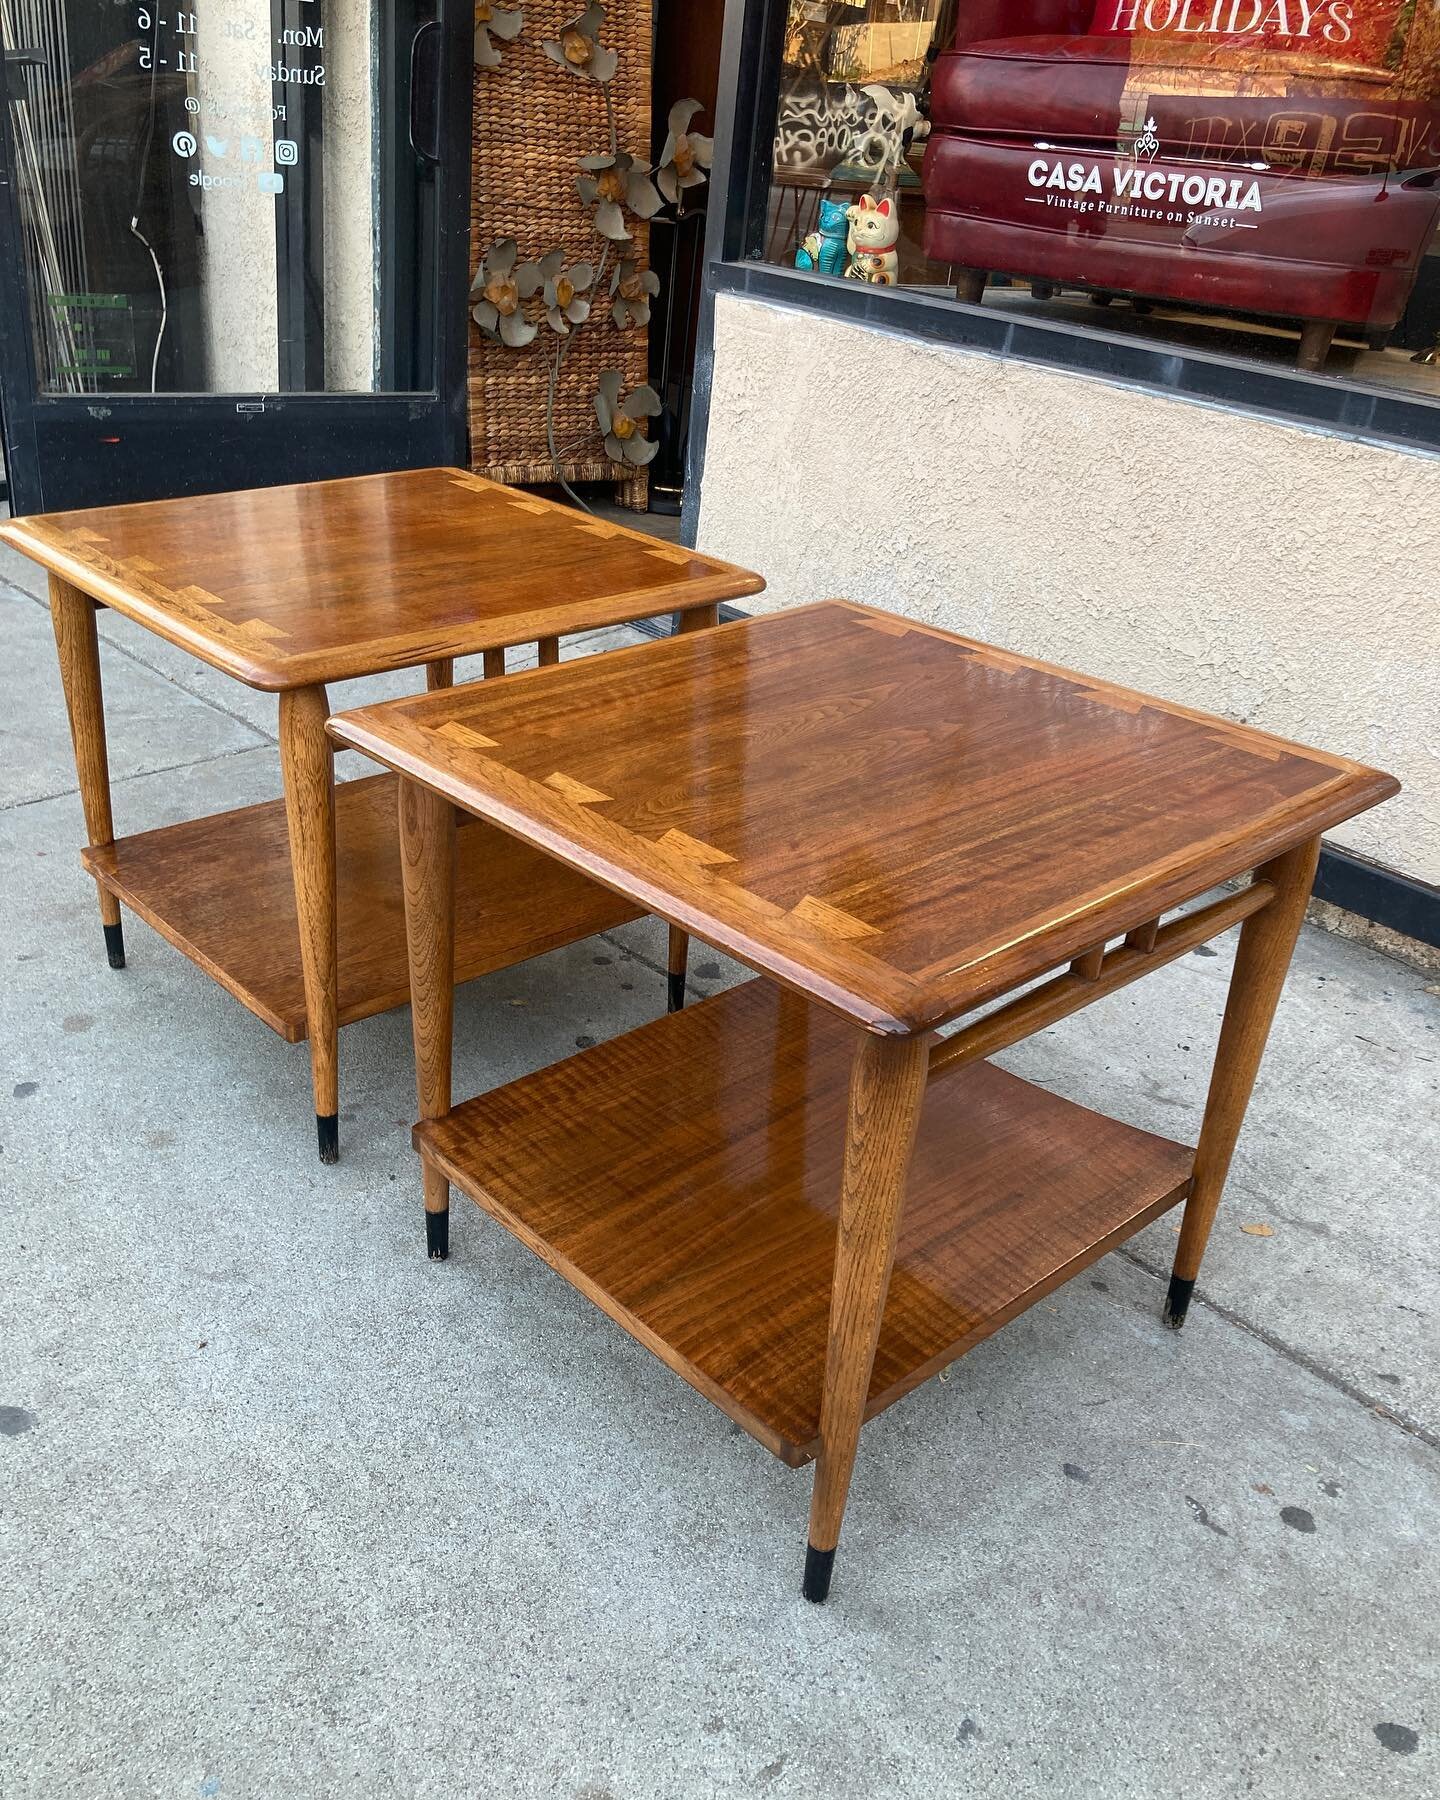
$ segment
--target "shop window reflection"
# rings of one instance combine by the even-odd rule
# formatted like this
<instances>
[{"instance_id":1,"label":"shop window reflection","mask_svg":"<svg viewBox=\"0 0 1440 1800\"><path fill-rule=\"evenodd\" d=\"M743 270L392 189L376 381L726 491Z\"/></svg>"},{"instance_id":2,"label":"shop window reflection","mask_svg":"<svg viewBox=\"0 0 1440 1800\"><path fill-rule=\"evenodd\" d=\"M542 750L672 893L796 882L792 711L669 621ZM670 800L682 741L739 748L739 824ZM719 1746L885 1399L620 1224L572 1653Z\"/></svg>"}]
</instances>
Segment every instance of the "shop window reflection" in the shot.
<instances>
[{"instance_id":1,"label":"shop window reflection","mask_svg":"<svg viewBox=\"0 0 1440 1800\"><path fill-rule=\"evenodd\" d=\"M1336 377L1440 398L1440 5L1431 0L912 0L791 0L786 34L765 257L843 279L861 279L877 265L857 265L851 236L861 195L893 188L899 227L893 280L963 302ZM913 105L922 116L895 141Z\"/></svg>"}]
</instances>

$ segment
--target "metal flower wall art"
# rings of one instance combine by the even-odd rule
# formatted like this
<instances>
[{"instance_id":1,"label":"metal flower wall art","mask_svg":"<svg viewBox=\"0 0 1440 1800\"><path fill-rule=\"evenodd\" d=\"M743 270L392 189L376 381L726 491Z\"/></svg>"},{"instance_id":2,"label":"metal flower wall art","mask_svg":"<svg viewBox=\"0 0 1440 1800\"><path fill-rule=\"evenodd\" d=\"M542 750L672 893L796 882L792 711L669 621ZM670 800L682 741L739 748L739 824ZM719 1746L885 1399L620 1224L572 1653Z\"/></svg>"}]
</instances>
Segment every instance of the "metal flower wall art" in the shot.
<instances>
[{"instance_id":1,"label":"metal flower wall art","mask_svg":"<svg viewBox=\"0 0 1440 1800\"><path fill-rule=\"evenodd\" d=\"M634 260L626 259L619 263L611 280L612 318L616 327L622 330L648 325L651 315L650 300L660 293L660 280L653 270L640 268Z\"/></svg>"},{"instance_id":2,"label":"metal flower wall art","mask_svg":"<svg viewBox=\"0 0 1440 1800\"><path fill-rule=\"evenodd\" d=\"M566 268L564 251L554 249L541 259L538 268L543 280L543 294L547 321L555 332L562 336L568 336L571 326L583 325L589 319L591 304L585 296L595 281L595 268L587 261Z\"/></svg>"},{"instance_id":3,"label":"metal flower wall art","mask_svg":"<svg viewBox=\"0 0 1440 1800\"><path fill-rule=\"evenodd\" d=\"M648 220L661 210L663 202L651 178L648 165L639 163L627 153L614 150L610 153L587 156L580 159L576 188L583 203L594 209L592 217L596 232L613 242L629 242L630 234L624 215L627 210L639 219Z\"/></svg>"},{"instance_id":4,"label":"metal flower wall art","mask_svg":"<svg viewBox=\"0 0 1440 1800\"><path fill-rule=\"evenodd\" d=\"M698 100L688 98L677 101L672 107L668 119L668 134L655 175L656 186L666 202L683 210L683 190L704 184L713 161L714 138L688 131L689 124L702 105Z\"/></svg>"},{"instance_id":5,"label":"metal flower wall art","mask_svg":"<svg viewBox=\"0 0 1440 1800\"><path fill-rule=\"evenodd\" d=\"M537 344L547 375L546 432L549 457L559 483L583 506L564 478L563 464L594 449L593 436L556 446L556 398L567 354L577 335L603 318L606 327L622 332L645 328L661 284L655 273L641 265L630 221L648 221L672 207L677 218L683 211L685 192L705 183L713 158L713 139L689 130L701 103L684 98L671 107L663 153L655 170L620 145L615 105L609 87L618 65L617 53L600 44L606 10L598 3L586 5L556 36L540 43L546 57L564 71L598 86L608 127L609 149L577 157L575 187L590 235L588 249L572 257L569 247L552 247L535 261L521 261L517 241L509 237L492 244L481 259L472 287L472 317L486 340L516 352ZM661 403L653 388L641 385L622 398L623 373L611 368L602 375L592 403L607 457L623 469L645 468L657 454L658 443L647 435L646 421L661 415ZM493 71L505 66L495 42L514 43L524 28L524 9L490 0L474 0L476 66ZM596 306L594 297L606 295L611 304Z\"/></svg>"},{"instance_id":6,"label":"metal flower wall art","mask_svg":"<svg viewBox=\"0 0 1440 1800\"><path fill-rule=\"evenodd\" d=\"M558 39L543 40L544 53L571 74L603 84L609 82L615 73L618 63L617 53L600 45L598 40L605 18L604 7L592 2L582 13L561 29Z\"/></svg>"},{"instance_id":7,"label":"metal flower wall art","mask_svg":"<svg viewBox=\"0 0 1440 1800\"><path fill-rule=\"evenodd\" d=\"M518 37L524 22L523 9L496 4L494 0L474 0L474 61L477 67L489 70L501 68L503 60L491 37L508 42Z\"/></svg>"},{"instance_id":8,"label":"metal flower wall art","mask_svg":"<svg viewBox=\"0 0 1440 1800\"><path fill-rule=\"evenodd\" d=\"M637 388L621 400L622 374L619 369L608 369L601 374L594 403L607 454L614 462L639 467L647 465L658 452L658 442L646 438L644 420L659 416L662 409L659 396L648 384Z\"/></svg>"},{"instance_id":9,"label":"metal flower wall art","mask_svg":"<svg viewBox=\"0 0 1440 1800\"><path fill-rule=\"evenodd\" d=\"M537 327L525 319L521 304L541 289L544 279L538 265L529 262L516 268L517 246L515 239L504 239L491 246L482 259L471 287L472 295L479 294L480 298L472 307L472 316L484 335L511 348L523 348L535 339Z\"/></svg>"}]
</instances>

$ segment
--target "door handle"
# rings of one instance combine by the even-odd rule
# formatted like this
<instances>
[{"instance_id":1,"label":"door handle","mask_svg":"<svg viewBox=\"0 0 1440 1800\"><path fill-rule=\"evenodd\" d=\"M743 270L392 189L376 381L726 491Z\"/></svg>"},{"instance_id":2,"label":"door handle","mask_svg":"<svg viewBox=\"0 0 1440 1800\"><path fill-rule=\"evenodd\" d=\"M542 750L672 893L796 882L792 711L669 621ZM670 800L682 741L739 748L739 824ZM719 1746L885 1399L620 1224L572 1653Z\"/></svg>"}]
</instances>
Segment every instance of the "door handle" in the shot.
<instances>
[{"instance_id":1,"label":"door handle","mask_svg":"<svg viewBox=\"0 0 1440 1800\"><path fill-rule=\"evenodd\" d=\"M441 123L440 89L444 39L443 27L437 19L419 25L412 40L410 65L409 140L413 152L427 163L434 165L440 163Z\"/></svg>"}]
</instances>

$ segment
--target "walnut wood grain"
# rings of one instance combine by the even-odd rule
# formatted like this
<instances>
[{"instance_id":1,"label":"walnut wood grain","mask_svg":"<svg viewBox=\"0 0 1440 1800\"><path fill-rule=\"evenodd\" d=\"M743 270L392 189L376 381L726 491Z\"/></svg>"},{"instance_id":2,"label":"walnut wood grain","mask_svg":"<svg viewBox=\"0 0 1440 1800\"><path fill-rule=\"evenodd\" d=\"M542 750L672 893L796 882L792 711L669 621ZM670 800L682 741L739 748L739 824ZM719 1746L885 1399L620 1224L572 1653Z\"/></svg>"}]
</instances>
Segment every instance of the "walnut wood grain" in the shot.
<instances>
[{"instance_id":1,"label":"walnut wood grain","mask_svg":"<svg viewBox=\"0 0 1440 1800\"><path fill-rule=\"evenodd\" d=\"M1256 875L1275 889L1271 903L1245 921L1241 932L1195 1159L1194 1179L1183 1217L1174 1270L1176 1280L1187 1285L1184 1300L1198 1274L1313 885L1321 843L1315 837L1265 865ZM1171 1303L1172 1322L1183 1322L1184 1306Z\"/></svg>"},{"instance_id":2,"label":"walnut wood grain","mask_svg":"<svg viewBox=\"0 0 1440 1800\"><path fill-rule=\"evenodd\" d=\"M308 1034L284 802L270 802L121 838L112 847L84 851L84 865L102 884L287 1041L300 1043ZM502 832L466 817L458 834L455 976L462 983L639 917L634 905ZM407 1003L409 995L394 776L380 775L336 785L338 1017L342 1026Z\"/></svg>"},{"instance_id":3,"label":"walnut wood grain","mask_svg":"<svg viewBox=\"0 0 1440 1800\"><path fill-rule=\"evenodd\" d=\"M1129 942L1107 955L1095 976L1072 968L1055 979L1029 989L1011 1002L987 1013L935 1044L930 1053L930 1074L932 1078L962 1064L998 1053L1154 971L1244 920L1269 903L1275 891L1268 881L1260 880L1206 907L1171 921L1147 949Z\"/></svg>"},{"instance_id":4,"label":"walnut wood grain","mask_svg":"<svg viewBox=\"0 0 1440 1800\"><path fill-rule=\"evenodd\" d=\"M330 682L698 607L758 592L761 578L730 564L458 470L440 468L33 516L0 524L0 537L76 587L244 683L271 691Z\"/></svg>"},{"instance_id":5,"label":"walnut wood grain","mask_svg":"<svg viewBox=\"0 0 1440 1800\"><path fill-rule=\"evenodd\" d=\"M283 691L278 698L279 745L315 1101L317 1119L330 1122L321 1129L323 1159L334 1160L327 1151L338 1115L338 988L335 815L332 748L325 731L330 707L323 686ZM244 907L244 886L236 894L237 905Z\"/></svg>"},{"instance_id":6,"label":"walnut wood grain","mask_svg":"<svg viewBox=\"0 0 1440 1800\"><path fill-rule=\"evenodd\" d=\"M431 694L453 687L456 655L483 654L486 676L503 675L506 648L536 639L542 666L557 660L560 633L697 609L703 623L713 621L718 600L759 591L760 579L729 564L453 469L434 469L29 517L4 523L0 536L51 571L55 625L90 841L86 864L97 877L109 960L124 966L118 895L133 893L144 917L280 1030L309 1038L322 1161L336 1154L338 1024L348 1003L357 1017L403 998L392 987L394 932L380 940L374 981L357 980L349 995L336 954L336 857L328 743L319 732L326 682L423 664ZM281 694L281 741L296 899L292 933L259 943L251 918L257 896L251 870L236 854L225 873L235 884L227 927L217 940L209 922L223 896L198 897L174 861L182 842L113 844L94 606L98 601L240 681ZM527 956L545 933L544 894L532 894L530 930L498 935ZM296 947L313 1010L300 1029L287 1003ZM462 935L462 968L502 964ZM169 896L184 893L184 916L169 915ZM383 914L394 884L380 894Z\"/></svg>"},{"instance_id":7,"label":"walnut wood grain","mask_svg":"<svg viewBox=\"0 0 1440 1800\"><path fill-rule=\"evenodd\" d=\"M1389 775L1260 732L850 603L833 602L677 636L557 668L345 714L330 723L333 735L587 873L643 906L872 1030L900 1035L928 1029L1139 926L1398 791Z\"/></svg>"},{"instance_id":8,"label":"walnut wood grain","mask_svg":"<svg viewBox=\"0 0 1440 1800\"><path fill-rule=\"evenodd\" d=\"M469 1101L413 1133L420 1155L773 1452L796 1467L819 1451L846 1120L857 1035L852 1027L766 982L749 982ZM894 1264L863 1412L870 1418L1184 1196L1193 1151L1088 1111L982 1062L931 1084L925 1097L900 1216ZM893 1132L881 1171L895 1165Z\"/></svg>"},{"instance_id":9,"label":"walnut wood grain","mask_svg":"<svg viewBox=\"0 0 1440 1800\"><path fill-rule=\"evenodd\" d=\"M49 577L50 609L71 735L83 813L90 842L100 847L114 841L102 683L94 601L58 577ZM121 921L119 902L105 886L97 885L102 923L113 930Z\"/></svg>"},{"instance_id":10,"label":"walnut wood grain","mask_svg":"<svg viewBox=\"0 0 1440 1800\"><path fill-rule=\"evenodd\" d=\"M404 890L418 1107L422 1121L439 1118L449 1111L451 1100L454 964L455 861L455 812L450 803L415 783L401 781L398 799L400 850ZM423 1167L424 1201L432 1260L443 1260L448 1251L448 1235L429 1222L442 1220L449 1212L449 1186L440 1168L428 1163Z\"/></svg>"}]
</instances>

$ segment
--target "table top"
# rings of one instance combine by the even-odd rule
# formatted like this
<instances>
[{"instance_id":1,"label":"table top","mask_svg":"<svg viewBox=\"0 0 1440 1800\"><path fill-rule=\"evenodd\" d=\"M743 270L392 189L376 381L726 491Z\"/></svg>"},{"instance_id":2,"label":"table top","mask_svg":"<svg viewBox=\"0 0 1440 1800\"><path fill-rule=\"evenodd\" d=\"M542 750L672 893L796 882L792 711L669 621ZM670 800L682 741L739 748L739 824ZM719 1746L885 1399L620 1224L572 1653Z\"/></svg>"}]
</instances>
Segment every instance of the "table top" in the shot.
<instances>
[{"instance_id":1,"label":"table top","mask_svg":"<svg viewBox=\"0 0 1440 1800\"><path fill-rule=\"evenodd\" d=\"M338 715L331 734L611 886L642 905L872 1030L901 1034L934 1027L1391 796L1399 785L1386 774L1238 725L848 602L831 601L513 677Z\"/></svg>"},{"instance_id":2,"label":"table top","mask_svg":"<svg viewBox=\"0 0 1440 1800\"><path fill-rule=\"evenodd\" d=\"M695 607L755 593L765 586L761 577L710 557L457 469L438 468L25 517L0 525L0 537L81 590L256 689L278 690L364 675Z\"/></svg>"}]
</instances>

